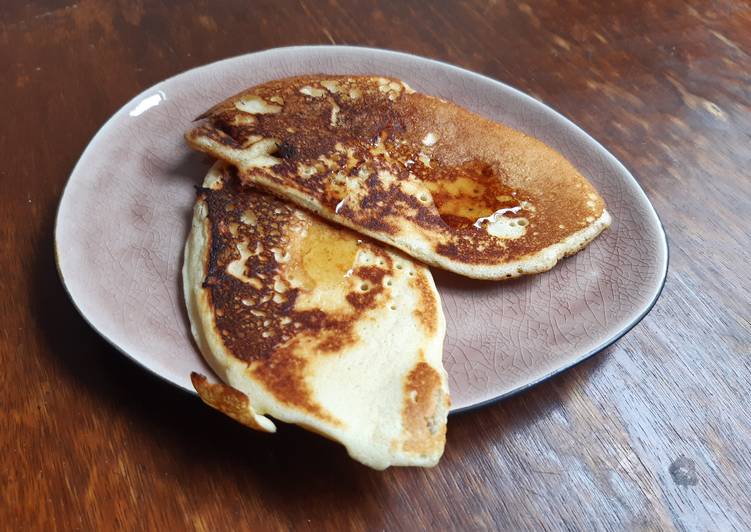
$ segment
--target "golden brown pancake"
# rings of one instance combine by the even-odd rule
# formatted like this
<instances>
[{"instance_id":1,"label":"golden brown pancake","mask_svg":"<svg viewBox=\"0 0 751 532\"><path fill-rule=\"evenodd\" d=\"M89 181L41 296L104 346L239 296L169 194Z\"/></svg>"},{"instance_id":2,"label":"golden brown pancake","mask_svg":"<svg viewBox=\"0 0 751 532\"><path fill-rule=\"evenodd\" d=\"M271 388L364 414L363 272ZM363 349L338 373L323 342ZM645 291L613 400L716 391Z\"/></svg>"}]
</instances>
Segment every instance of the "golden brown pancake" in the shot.
<instances>
[{"instance_id":1,"label":"golden brown pancake","mask_svg":"<svg viewBox=\"0 0 751 532\"><path fill-rule=\"evenodd\" d=\"M198 194L191 233L187 241L183 274L186 302L195 339L202 353L224 383L211 384L202 375L192 374L193 384L204 401L242 423L256 429L274 433L275 425L267 416L297 424L342 443L354 459L379 470L392 465L434 466L443 452L449 403L446 373L441 362L445 322L430 271L397 251L386 248L347 229L332 225L275 197L241 185L225 165L217 164L210 172Z\"/></svg>"},{"instance_id":2,"label":"golden brown pancake","mask_svg":"<svg viewBox=\"0 0 751 532\"><path fill-rule=\"evenodd\" d=\"M226 100L199 117L206 121L185 135L191 145L237 166L244 183L254 184L326 218L394 246L427 263L474 278L501 279L550 269L562 256L577 252L611 223L603 201L591 184L560 154L534 138L470 112L450 102L415 92L402 82L391 78L316 75L283 79L259 85Z\"/></svg>"}]
</instances>

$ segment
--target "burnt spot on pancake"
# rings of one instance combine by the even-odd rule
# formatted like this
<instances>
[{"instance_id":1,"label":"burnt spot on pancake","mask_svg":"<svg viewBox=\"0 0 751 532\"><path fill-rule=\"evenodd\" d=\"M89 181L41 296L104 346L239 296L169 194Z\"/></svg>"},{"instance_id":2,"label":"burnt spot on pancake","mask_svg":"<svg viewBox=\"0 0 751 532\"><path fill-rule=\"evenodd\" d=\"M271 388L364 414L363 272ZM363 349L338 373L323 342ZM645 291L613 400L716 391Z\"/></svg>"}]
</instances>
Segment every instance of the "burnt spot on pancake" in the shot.
<instances>
[{"instance_id":1,"label":"burnt spot on pancake","mask_svg":"<svg viewBox=\"0 0 751 532\"><path fill-rule=\"evenodd\" d=\"M232 355L248 364L248 370L281 401L297 406L318 417L336 423L313 399L306 383L309 362L316 357L339 351L359 341L354 325L368 311L387 304L385 278L393 266L392 257L378 246L346 230L331 226L272 196L242 185L233 170L224 169L225 174L219 188L199 188L198 197L206 205L209 230L209 249L204 284L215 325L225 347Z\"/></svg>"},{"instance_id":2,"label":"burnt spot on pancake","mask_svg":"<svg viewBox=\"0 0 751 532\"><path fill-rule=\"evenodd\" d=\"M405 400L402 412L402 420L404 431L406 435L402 445L405 451L418 454L428 454L445 439L446 426L444 422L449 406L449 398L441 386L441 378L437 371L424 361L419 361L407 376L404 384Z\"/></svg>"},{"instance_id":3,"label":"burnt spot on pancake","mask_svg":"<svg viewBox=\"0 0 751 532\"><path fill-rule=\"evenodd\" d=\"M204 115L207 121L185 136L193 146L237 165L244 183L256 183L286 197L304 197L314 203L325 217L376 236L401 248L400 238L418 234L436 254L463 264L494 265L521 259L561 241L597 220L606 206L592 186L557 153L533 139L438 98L416 93L399 80L389 78L315 75L271 81L230 98Z\"/></svg>"},{"instance_id":4,"label":"burnt spot on pancake","mask_svg":"<svg viewBox=\"0 0 751 532\"><path fill-rule=\"evenodd\" d=\"M292 144L287 141L282 141L277 148L277 155L283 159L287 160L291 160L295 158L296 152L296 148Z\"/></svg>"}]
</instances>

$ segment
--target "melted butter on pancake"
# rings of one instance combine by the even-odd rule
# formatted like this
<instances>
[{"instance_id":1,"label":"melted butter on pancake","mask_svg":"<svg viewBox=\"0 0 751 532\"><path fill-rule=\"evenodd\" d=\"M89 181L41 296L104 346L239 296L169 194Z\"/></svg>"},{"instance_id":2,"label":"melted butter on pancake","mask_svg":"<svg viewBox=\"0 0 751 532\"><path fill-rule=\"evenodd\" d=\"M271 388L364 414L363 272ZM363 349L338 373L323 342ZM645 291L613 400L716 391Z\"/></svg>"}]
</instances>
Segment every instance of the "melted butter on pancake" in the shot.
<instances>
[{"instance_id":1,"label":"melted butter on pancake","mask_svg":"<svg viewBox=\"0 0 751 532\"><path fill-rule=\"evenodd\" d=\"M340 235L340 231L320 223L312 223L302 229L302 238L296 241L289 253L293 258L284 270L284 274L293 288L299 289L294 310L320 309L326 311L340 310L349 306L346 295L349 291L356 288L357 277L353 275L360 242L353 234Z\"/></svg>"},{"instance_id":2,"label":"melted butter on pancake","mask_svg":"<svg viewBox=\"0 0 751 532\"><path fill-rule=\"evenodd\" d=\"M524 216L524 212L532 213L532 203L519 199L517 191L503 184L503 180L496 176L492 168L486 165L472 163L460 166L444 168L422 181L429 191L440 216L446 224L454 228L465 228L472 227L500 239L515 239L524 235L528 221ZM419 198L424 201L425 196Z\"/></svg>"}]
</instances>

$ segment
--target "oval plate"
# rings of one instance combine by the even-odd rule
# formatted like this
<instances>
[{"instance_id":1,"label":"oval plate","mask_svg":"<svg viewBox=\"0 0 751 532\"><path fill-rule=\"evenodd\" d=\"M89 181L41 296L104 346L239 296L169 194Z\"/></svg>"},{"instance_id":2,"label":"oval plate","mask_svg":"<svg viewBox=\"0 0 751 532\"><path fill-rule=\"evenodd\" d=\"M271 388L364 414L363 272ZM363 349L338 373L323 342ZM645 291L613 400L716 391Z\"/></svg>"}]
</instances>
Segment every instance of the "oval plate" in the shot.
<instances>
[{"instance_id":1,"label":"oval plate","mask_svg":"<svg viewBox=\"0 0 751 532\"><path fill-rule=\"evenodd\" d=\"M398 52L342 46L308 46L275 49L224 60L177 75L141 93L117 112L94 137L75 167L60 202L55 232L59 273L80 314L112 345L144 367L191 393L190 371L212 374L192 342L182 296L181 275L183 247L189 226L195 186L200 184L212 161L189 150L182 139L192 120L212 105L248 87L276 78L313 73L342 74L379 74L401 78L417 90L451 100L475 112L535 136L562 153L598 188L614 218L613 226L580 253L561 262L551 272L502 283L475 281L434 270L448 323L444 362L449 375L454 412L483 404L531 386L579 362L620 338L650 310L662 289L667 270L667 239L652 205L627 169L585 132L550 108L501 82L443 63Z\"/></svg>"}]
</instances>

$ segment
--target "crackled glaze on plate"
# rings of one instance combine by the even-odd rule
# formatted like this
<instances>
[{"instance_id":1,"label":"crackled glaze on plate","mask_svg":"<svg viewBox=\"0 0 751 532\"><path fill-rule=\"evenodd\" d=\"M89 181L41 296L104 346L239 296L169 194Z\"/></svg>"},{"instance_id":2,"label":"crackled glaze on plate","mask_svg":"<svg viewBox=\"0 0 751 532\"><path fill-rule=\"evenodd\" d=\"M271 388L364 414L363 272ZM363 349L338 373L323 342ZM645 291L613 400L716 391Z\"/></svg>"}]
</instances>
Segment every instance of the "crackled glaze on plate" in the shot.
<instances>
[{"instance_id":1,"label":"crackled glaze on plate","mask_svg":"<svg viewBox=\"0 0 751 532\"><path fill-rule=\"evenodd\" d=\"M194 186L200 184L212 161L189 151L182 138L194 118L211 105L245 88L271 79L310 73L382 74L403 79L415 89L451 100L476 112L535 136L565 155L598 188L614 218L613 226L576 256L563 260L550 272L504 283L471 280L434 270L448 323L443 362L448 370L454 411L466 409L518 391L566 368L609 345L636 324L649 310L660 293L667 269L667 247L664 232L651 204L629 172L611 155L583 131L550 108L508 86L451 65L401 53L355 47L313 46L276 49L224 60L180 74L145 91L119 110L92 140L73 171L60 204L55 232L59 272L72 300L89 323L112 344L141 365L182 388L193 392L189 379L190 371L210 373L193 343L183 303L180 270L194 196Z\"/></svg>"}]
</instances>

